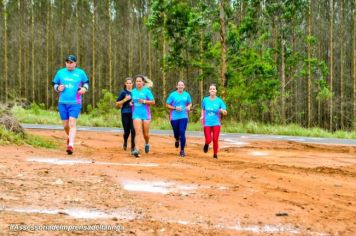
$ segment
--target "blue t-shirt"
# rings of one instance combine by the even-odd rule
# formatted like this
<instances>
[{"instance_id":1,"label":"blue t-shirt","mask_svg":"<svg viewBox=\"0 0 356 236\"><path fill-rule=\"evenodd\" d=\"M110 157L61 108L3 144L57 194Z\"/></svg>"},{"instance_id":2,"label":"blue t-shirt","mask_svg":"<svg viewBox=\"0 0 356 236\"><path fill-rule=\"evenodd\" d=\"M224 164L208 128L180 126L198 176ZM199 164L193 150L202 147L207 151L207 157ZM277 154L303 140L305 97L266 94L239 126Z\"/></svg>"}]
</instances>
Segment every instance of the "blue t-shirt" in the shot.
<instances>
[{"instance_id":1,"label":"blue t-shirt","mask_svg":"<svg viewBox=\"0 0 356 236\"><path fill-rule=\"evenodd\" d=\"M150 106L146 104L140 103L139 103L138 99L149 100L154 100L154 97L150 89L146 87L143 87L143 88L139 90L136 88L133 89L131 93L132 93L132 99L133 103L132 112L132 117L133 119L137 119L150 120L151 118Z\"/></svg>"},{"instance_id":2,"label":"blue t-shirt","mask_svg":"<svg viewBox=\"0 0 356 236\"><path fill-rule=\"evenodd\" d=\"M79 88L85 83L89 83L88 77L87 76L83 69L76 68L71 71L66 68L63 68L58 70L52 82L59 85L64 85L65 87L64 89L60 94L58 103L69 104L81 104L81 97L82 97L78 92Z\"/></svg>"},{"instance_id":3,"label":"blue t-shirt","mask_svg":"<svg viewBox=\"0 0 356 236\"><path fill-rule=\"evenodd\" d=\"M130 102L133 100L131 99L123 103L121 110L121 113L132 113L132 107L130 106ZM125 89L121 91L118 96L116 102L117 100L117 102L122 100L127 96L125 95L130 95L131 97L131 91L129 91Z\"/></svg>"},{"instance_id":4,"label":"blue t-shirt","mask_svg":"<svg viewBox=\"0 0 356 236\"><path fill-rule=\"evenodd\" d=\"M221 124L221 118L220 111L218 110L222 109L226 110L226 106L224 102L223 102L221 98L217 97L213 100L211 100L209 96L204 98L202 102L203 118L203 125L206 126L220 126Z\"/></svg>"},{"instance_id":5,"label":"blue t-shirt","mask_svg":"<svg viewBox=\"0 0 356 236\"><path fill-rule=\"evenodd\" d=\"M176 120L184 118L188 118L188 111L186 110L186 106L192 103L191 98L191 97L188 92L184 91L181 93L177 92L179 91L173 91L168 97L166 101L166 104L176 107L181 107L182 109L181 111L173 110L170 111L170 120Z\"/></svg>"}]
</instances>

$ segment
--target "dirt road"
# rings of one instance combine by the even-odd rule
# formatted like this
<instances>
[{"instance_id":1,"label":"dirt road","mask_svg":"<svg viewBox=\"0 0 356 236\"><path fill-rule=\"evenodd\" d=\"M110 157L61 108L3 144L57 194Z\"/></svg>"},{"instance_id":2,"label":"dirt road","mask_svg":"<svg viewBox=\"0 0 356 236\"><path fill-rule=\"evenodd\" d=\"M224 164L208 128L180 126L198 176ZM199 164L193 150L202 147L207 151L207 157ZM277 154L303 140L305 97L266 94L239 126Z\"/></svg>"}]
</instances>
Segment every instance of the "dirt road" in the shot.
<instances>
[{"instance_id":1,"label":"dirt road","mask_svg":"<svg viewBox=\"0 0 356 236\"><path fill-rule=\"evenodd\" d=\"M151 140L151 153L142 155L140 159L136 159L122 149L122 134L87 132L78 132L74 155L68 156L65 152L64 131L28 130L29 132L49 137L61 143L60 150L37 149L27 146L0 146L0 232L11 235L18 235L20 231L11 231L8 227L71 226L87 226L116 227L113 231L105 230L75 231L22 231L21 235L221 235L356 235L356 147L352 146L303 144L279 141L253 141L245 140L238 144L220 142L221 147L218 160L213 159L211 148L207 154L202 152L203 138L188 137L187 156L183 159L179 157L171 136L152 135Z\"/></svg>"}]
</instances>

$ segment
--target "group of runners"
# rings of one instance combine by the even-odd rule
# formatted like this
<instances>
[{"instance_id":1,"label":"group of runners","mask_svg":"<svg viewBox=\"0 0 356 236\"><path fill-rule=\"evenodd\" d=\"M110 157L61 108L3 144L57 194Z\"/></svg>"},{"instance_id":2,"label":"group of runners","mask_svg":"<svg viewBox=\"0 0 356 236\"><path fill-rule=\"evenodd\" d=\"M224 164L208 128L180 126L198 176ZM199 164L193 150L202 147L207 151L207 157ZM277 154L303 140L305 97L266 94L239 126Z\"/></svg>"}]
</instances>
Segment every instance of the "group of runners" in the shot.
<instances>
[{"instance_id":1,"label":"group of runners","mask_svg":"<svg viewBox=\"0 0 356 236\"><path fill-rule=\"evenodd\" d=\"M139 74L133 78L129 77L125 79L124 83L123 90L119 92L116 102L116 107L121 108L121 117L124 131L123 138L124 138L123 147L124 151L128 149L128 140L131 135L131 154L137 158L140 157L142 149L146 153L150 152L150 139L149 130L151 118L150 106L155 105L155 99L151 89L154 83L147 76ZM68 55L65 60L65 67L58 70L53 80L54 89L59 93L58 109L67 137L67 146L66 151L70 156L74 151L74 143L76 132L76 123L82 107L82 95L88 91L89 87L89 80L84 70L77 68L77 59L75 55ZM192 104L192 100L190 95L185 89L185 82L181 80L177 82L175 91L171 92L166 100L165 106L169 109L169 116L175 141L174 146L179 149L179 157L185 157L186 135L186 131ZM204 131L205 141L203 148L204 153L208 152L210 143L213 142L213 157L218 159L218 141L220 133L221 123L221 115L227 115L227 111L226 106L223 100L217 96L217 88L215 84L209 85L209 95L202 100L201 109L201 119Z\"/></svg>"}]
</instances>

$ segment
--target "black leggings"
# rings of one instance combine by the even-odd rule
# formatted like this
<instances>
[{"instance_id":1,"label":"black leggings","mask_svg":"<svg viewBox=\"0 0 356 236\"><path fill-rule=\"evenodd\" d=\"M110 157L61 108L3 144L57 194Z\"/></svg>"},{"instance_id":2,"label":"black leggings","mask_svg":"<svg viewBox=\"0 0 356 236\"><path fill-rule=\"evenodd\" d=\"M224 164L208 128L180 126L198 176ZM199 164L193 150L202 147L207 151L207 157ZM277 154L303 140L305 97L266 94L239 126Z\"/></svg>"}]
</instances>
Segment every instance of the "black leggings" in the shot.
<instances>
[{"instance_id":1,"label":"black leggings","mask_svg":"<svg viewBox=\"0 0 356 236\"><path fill-rule=\"evenodd\" d=\"M127 143L131 131L131 149L134 149L135 147L135 132L133 124L132 115L132 113L122 113L121 115L123 128L124 130L124 142Z\"/></svg>"}]
</instances>

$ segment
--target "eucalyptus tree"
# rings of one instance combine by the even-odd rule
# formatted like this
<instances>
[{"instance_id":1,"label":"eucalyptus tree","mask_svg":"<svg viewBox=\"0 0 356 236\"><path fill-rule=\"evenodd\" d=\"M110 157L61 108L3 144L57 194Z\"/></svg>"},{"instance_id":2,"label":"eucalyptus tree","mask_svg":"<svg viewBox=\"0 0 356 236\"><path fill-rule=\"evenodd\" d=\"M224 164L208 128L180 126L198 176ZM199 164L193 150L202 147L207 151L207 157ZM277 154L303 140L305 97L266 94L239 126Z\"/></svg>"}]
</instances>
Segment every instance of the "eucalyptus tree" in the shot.
<instances>
[{"instance_id":1,"label":"eucalyptus tree","mask_svg":"<svg viewBox=\"0 0 356 236\"><path fill-rule=\"evenodd\" d=\"M7 9L8 7L8 1L10 0L2 0L3 16L3 56L4 60L3 64L4 76L3 74L4 84L4 94L5 102L7 102L8 98L8 53L8 14L9 14Z\"/></svg>"},{"instance_id":2,"label":"eucalyptus tree","mask_svg":"<svg viewBox=\"0 0 356 236\"><path fill-rule=\"evenodd\" d=\"M353 31L352 44L352 54L351 54L353 59L352 60L352 68L353 66L352 75L353 93L353 115L353 119L355 119L356 111L356 0L354 1L353 10L353 28L352 33Z\"/></svg>"},{"instance_id":3,"label":"eucalyptus tree","mask_svg":"<svg viewBox=\"0 0 356 236\"><path fill-rule=\"evenodd\" d=\"M162 74L162 90L163 98L167 97L167 82L166 73L170 70L184 68L187 64L184 55L185 46L187 42L185 31L187 27L189 19L188 17L190 9L187 1L169 0L153 0L151 3L151 10L146 25L151 31L154 37L153 41L156 47L161 47L162 53L162 60L161 64Z\"/></svg>"}]
</instances>

